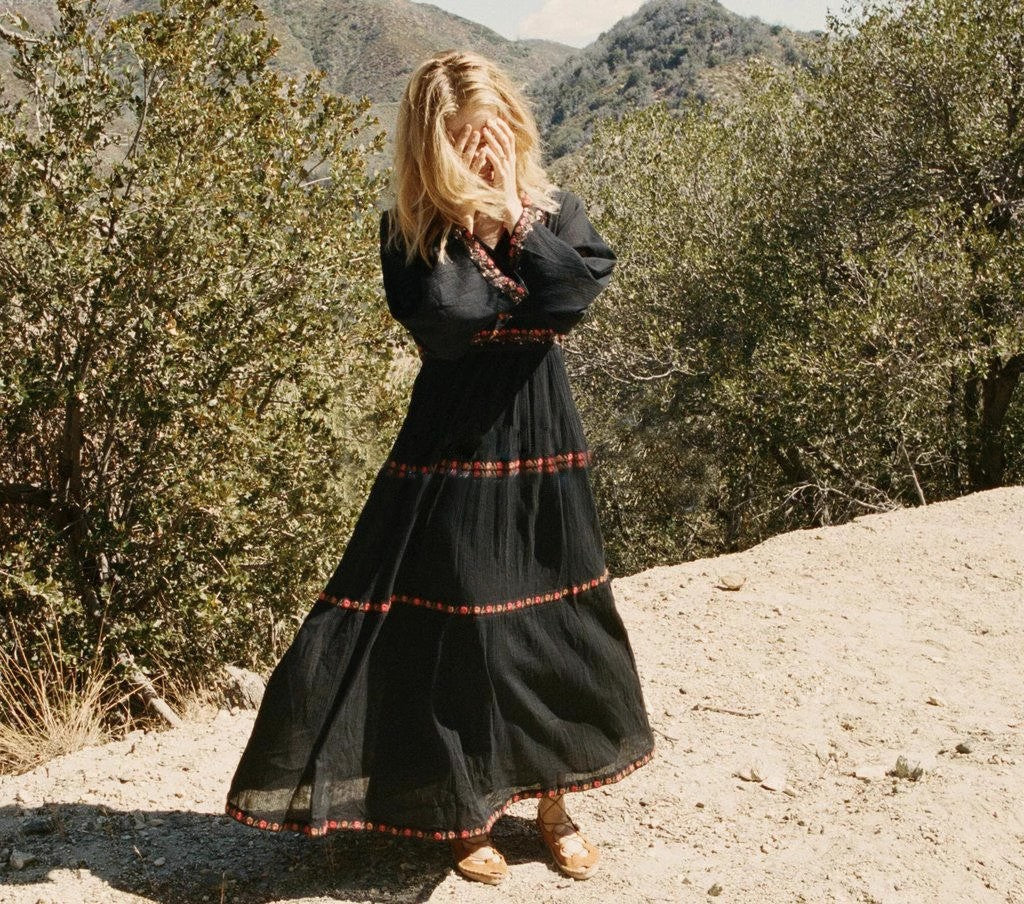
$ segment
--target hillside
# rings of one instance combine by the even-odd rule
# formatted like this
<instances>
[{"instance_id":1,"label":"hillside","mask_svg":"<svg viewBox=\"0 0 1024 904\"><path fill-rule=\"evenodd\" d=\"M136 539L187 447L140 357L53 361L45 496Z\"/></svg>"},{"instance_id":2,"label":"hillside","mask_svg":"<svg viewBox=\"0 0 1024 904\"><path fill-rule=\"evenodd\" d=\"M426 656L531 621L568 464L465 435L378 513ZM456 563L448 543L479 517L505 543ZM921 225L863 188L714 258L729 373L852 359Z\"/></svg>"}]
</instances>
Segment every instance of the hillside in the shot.
<instances>
[{"instance_id":1,"label":"hillside","mask_svg":"<svg viewBox=\"0 0 1024 904\"><path fill-rule=\"evenodd\" d=\"M391 134L398 102L409 77L418 62L434 52L452 47L476 50L499 63L522 85L574 53L576 49L556 42L532 39L513 41L480 24L425 3L408 0L256 0L267 19L267 28L281 43L274 62L280 72L297 78L317 67L325 71L324 87L334 92L369 97L375 104L373 111ZM58 19L55 0L17 0L11 7L25 16L34 28L48 28ZM112 0L104 6L114 17L133 11L159 9L159 0ZM0 80L9 78L10 54L7 43L0 41Z\"/></svg>"},{"instance_id":2,"label":"hillside","mask_svg":"<svg viewBox=\"0 0 1024 904\"><path fill-rule=\"evenodd\" d=\"M534 101L550 162L577 149L588 140L595 120L661 101L674 108L690 97L707 102L729 91L737 67L753 54L797 64L804 58L801 42L805 34L732 13L715 0L651 0L581 50L556 42L532 39L511 41L482 25L429 4L393 0L258 0L270 31L281 43L273 64L283 73L297 78L317 67L325 71L324 87L334 92L369 97L384 129L393 134L401 92L417 62L440 49L463 48L479 51L505 67ZM14 6L36 27L48 26L57 18L55 0L19 0ZM156 0L110 0L111 14L159 8ZM7 46L0 41L0 78L7 78L10 64Z\"/></svg>"},{"instance_id":3,"label":"hillside","mask_svg":"<svg viewBox=\"0 0 1024 904\"><path fill-rule=\"evenodd\" d=\"M618 117L625 111L663 102L672 110L688 100L707 102L729 92L737 68L752 56L798 65L806 56L801 44L812 36L731 12L715 0L650 0L632 15L623 18L584 49L539 76L530 88L537 101L537 114L554 158L566 155L586 143L597 118Z\"/></svg>"},{"instance_id":4,"label":"hillside","mask_svg":"<svg viewBox=\"0 0 1024 904\"><path fill-rule=\"evenodd\" d=\"M197 712L183 728L143 734L61 758L22 776L0 778L0 848L37 858L18 869L0 865L3 900L12 904L210 901L309 904L332 901L585 902L705 902L712 896L734 902L1003 903L1024 901L1024 706L1019 689L1024 663L1024 487L979 493L946 503L859 518L848 525L781 535L743 553L660 568L614 580L615 594L632 640L659 746L652 762L614 786L570 796L570 811L605 852L604 868L589 882L573 883L550 868L529 820L531 802L516 802L494 829L511 865L510 880L497 888L468 883L450 869L446 845L351 832L314 839L251 829L222 814L225 790L253 721L253 711ZM743 584L737 591L719 589L723 581Z\"/></svg>"}]
</instances>

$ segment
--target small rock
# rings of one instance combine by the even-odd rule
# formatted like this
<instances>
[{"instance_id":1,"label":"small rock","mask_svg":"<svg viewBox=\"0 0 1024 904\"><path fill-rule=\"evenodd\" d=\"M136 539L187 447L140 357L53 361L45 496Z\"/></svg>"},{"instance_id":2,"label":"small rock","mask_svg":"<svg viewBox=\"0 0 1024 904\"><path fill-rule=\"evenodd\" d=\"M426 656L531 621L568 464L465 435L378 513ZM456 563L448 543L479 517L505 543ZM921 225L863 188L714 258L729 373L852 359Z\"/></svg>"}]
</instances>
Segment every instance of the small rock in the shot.
<instances>
[{"instance_id":1,"label":"small rock","mask_svg":"<svg viewBox=\"0 0 1024 904\"><path fill-rule=\"evenodd\" d=\"M732 591L736 591L742 588L746 580L746 576L733 573L719 575L716 585L717 589Z\"/></svg>"},{"instance_id":2,"label":"small rock","mask_svg":"<svg viewBox=\"0 0 1024 904\"><path fill-rule=\"evenodd\" d=\"M10 867L14 870L20 870L30 863L34 862L38 859L33 854L16 850L13 850L10 856L9 863Z\"/></svg>"},{"instance_id":3,"label":"small rock","mask_svg":"<svg viewBox=\"0 0 1024 904\"><path fill-rule=\"evenodd\" d=\"M965 741L962 741L956 745L955 749L957 753L966 754L971 753L973 749L970 743Z\"/></svg>"},{"instance_id":4,"label":"small rock","mask_svg":"<svg viewBox=\"0 0 1024 904\"><path fill-rule=\"evenodd\" d=\"M735 771L734 775L745 781L752 782L759 782L763 781L763 777L759 771L759 767L755 764L748 764Z\"/></svg>"},{"instance_id":5,"label":"small rock","mask_svg":"<svg viewBox=\"0 0 1024 904\"><path fill-rule=\"evenodd\" d=\"M254 672L229 665L224 665L222 673L222 685L226 702L231 706L229 712L233 715L239 712L238 706L245 709L257 709L262 699L265 688L265 682L261 676Z\"/></svg>"},{"instance_id":6,"label":"small rock","mask_svg":"<svg viewBox=\"0 0 1024 904\"><path fill-rule=\"evenodd\" d=\"M153 865L159 867L165 865L167 859L163 857L159 857L153 861Z\"/></svg>"},{"instance_id":7,"label":"small rock","mask_svg":"<svg viewBox=\"0 0 1024 904\"><path fill-rule=\"evenodd\" d=\"M937 706L946 706L945 701L940 697L932 695L927 698L926 703L930 705Z\"/></svg>"},{"instance_id":8,"label":"small rock","mask_svg":"<svg viewBox=\"0 0 1024 904\"><path fill-rule=\"evenodd\" d=\"M706 891L709 896L718 896L722 893L723 889L721 885L716 882Z\"/></svg>"}]
</instances>

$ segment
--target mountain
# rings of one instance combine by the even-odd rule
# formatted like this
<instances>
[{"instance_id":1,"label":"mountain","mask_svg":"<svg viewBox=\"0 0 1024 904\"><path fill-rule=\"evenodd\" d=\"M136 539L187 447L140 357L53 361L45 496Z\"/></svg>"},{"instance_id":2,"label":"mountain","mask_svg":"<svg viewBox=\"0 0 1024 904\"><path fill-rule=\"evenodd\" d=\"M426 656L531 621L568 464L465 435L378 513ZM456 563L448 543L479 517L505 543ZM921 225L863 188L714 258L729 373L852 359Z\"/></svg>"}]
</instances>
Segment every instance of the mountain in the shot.
<instances>
[{"instance_id":1,"label":"mountain","mask_svg":"<svg viewBox=\"0 0 1024 904\"><path fill-rule=\"evenodd\" d=\"M623 18L584 49L539 75L530 88L537 103L538 121L552 157L560 157L585 143L597 118L618 117L623 113L662 100L671 108L680 106L688 97L708 102L729 91L731 79L745 60L755 55L797 65L806 59L802 44L817 33L802 33L733 13L714 0L651 0L630 16Z\"/></svg>"},{"instance_id":2,"label":"mountain","mask_svg":"<svg viewBox=\"0 0 1024 904\"><path fill-rule=\"evenodd\" d=\"M742 62L754 54L798 65L805 57L800 43L809 35L729 12L715 0L652 0L605 32L583 50L549 40L507 40L489 28L429 4L400 0L258 0L270 31L281 43L273 64L284 74L299 77L317 67L325 71L324 88L339 93L369 97L382 128L393 136L399 98L415 66L433 52L451 47L476 50L503 66L534 101L549 163L585 144L598 117L609 117L662 100L674 107L691 97L708 102L730 90L730 80ZM17 0L14 8L37 27L45 27L57 19L55 0ZM110 15L159 8L157 0L109 0ZM9 49L0 41L0 79L7 80Z\"/></svg>"},{"instance_id":3,"label":"mountain","mask_svg":"<svg viewBox=\"0 0 1024 904\"><path fill-rule=\"evenodd\" d=\"M366 94L379 103L397 102L412 71L421 60L436 51L449 48L470 49L482 53L506 69L520 84L530 81L537 73L565 60L576 49L553 41L528 40L512 41L479 24L429 4L395 0L260 0L261 7L277 28L282 26L306 51L308 62L328 72L325 82L332 90L358 96Z\"/></svg>"},{"instance_id":4,"label":"mountain","mask_svg":"<svg viewBox=\"0 0 1024 904\"><path fill-rule=\"evenodd\" d=\"M383 126L392 134L399 99L409 77L420 61L438 50L455 48L476 50L502 66L522 86L575 52L577 48L547 40L509 40L482 25L429 4L400 0L257 0L267 19L266 27L281 43L274 62L281 73L299 77L317 67L327 72L322 85L333 92L370 97ZM12 9L24 15L34 28L45 29L58 19L54 0L15 0ZM113 17L136 11L160 9L157 0L111 0L106 6ZM10 49L0 40L0 79L8 81ZM15 32L22 30L8 19L4 26Z\"/></svg>"}]
</instances>

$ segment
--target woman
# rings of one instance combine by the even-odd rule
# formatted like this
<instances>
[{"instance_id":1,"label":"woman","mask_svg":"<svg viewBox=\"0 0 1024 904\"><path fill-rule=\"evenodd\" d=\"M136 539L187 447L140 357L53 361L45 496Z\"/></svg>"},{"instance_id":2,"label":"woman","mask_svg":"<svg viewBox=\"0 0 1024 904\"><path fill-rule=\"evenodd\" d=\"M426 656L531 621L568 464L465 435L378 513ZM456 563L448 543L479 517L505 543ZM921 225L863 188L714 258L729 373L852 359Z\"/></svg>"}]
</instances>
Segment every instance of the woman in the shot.
<instances>
[{"instance_id":1,"label":"woman","mask_svg":"<svg viewBox=\"0 0 1024 904\"><path fill-rule=\"evenodd\" d=\"M650 760L654 745L630 643L615 606L588 471L591 458L569 385L560 342L610 280L616 256L588 220L579 196L551 185L540 166L537 127L526 102L504 73L478 54L448 51L428 59L414 72L401 103L396 137L394 210L383 212L380 225L382 276L389 312L410 331L422 358L403 425L373 485L341 560L271 677L227 797L226 812L252 826L317 834L348 828L451 842L456 867L465 877L496 884L508 869L489 832L513 801L538 797L537 827L559 870L580 880L592 875L600 854L566 812L564 794L615 782Z\"/></svg>"}]
</instances>

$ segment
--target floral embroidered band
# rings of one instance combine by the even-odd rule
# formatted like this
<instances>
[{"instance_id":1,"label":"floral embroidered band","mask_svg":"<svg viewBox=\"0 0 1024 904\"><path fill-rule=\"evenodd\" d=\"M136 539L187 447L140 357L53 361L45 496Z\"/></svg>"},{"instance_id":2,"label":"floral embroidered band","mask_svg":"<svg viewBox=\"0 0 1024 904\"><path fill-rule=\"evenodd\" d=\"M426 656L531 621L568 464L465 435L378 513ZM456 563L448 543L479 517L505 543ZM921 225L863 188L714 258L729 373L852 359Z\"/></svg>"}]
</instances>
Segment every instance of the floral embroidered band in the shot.
<instances>
[{"instance_id":1,"label":"floral embroidered band","mask_svg":"<svg viewBox=\"0 0 1024 904\"><path fill-rule=\"evenodd\" d=\"M464 243L471 258L481 271L486 279L516 302L521 301L528 293L525 285L504 273L478 238L462 224L456 224L452 230ZM538 221L546 225L549 217L548 212L533 206L528 195L524 193L520 195L523 206L523 210L510 235L509 266L514 269L521 254L523 243Z\"/></svg>"},{"instance_id":2,"label":"floral embroidered band","mask_svg":"<svg viewBox=\"0 0 1024 904\"><path fill-rule=\"evenodd\" d=\"M493 603L472 605L448 603L406 594L394 593L386 600L379 602L362 601L336 597L327 593L326 589L319 594L318 601L327 602L342 608L365 611L388 612L394 602L432 609L458 615L483 615L520 609L530 606L553 601L589 590L608 581L610 577L607 567L600 576L586 581L556 590L512 600Z\"/></svg>"},{"instance_id":3,"label":"floral embroidered band","mask_svg":"<svg viewBox=\"0 0 1024 904\"><path fill-rule=\"evenodd\" d=\"M497 327L493 329L480 330L471 336L470 343L476 345L490 343L562 343L565 334L551 328L525 328Z\"/></svg>"},{"instance_id":4,"label":"floral embroidered band","mask_svg":"<svg viewBox=\"0 0 1024 904\"><path fill-rule=\"evenodd\" d=\"M591 450L582 450L524 459L493 460L443 459L433 464L423 465L408 464L389 459L381 469L383 475L402 478L430 474L441 474L470 477L501 477L523 472L532 473L552 473L569 468L586 467L591 464L592 454Z\"/></svg>"}]
</instances>

